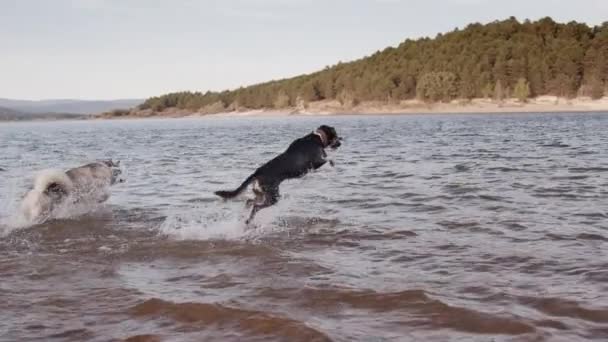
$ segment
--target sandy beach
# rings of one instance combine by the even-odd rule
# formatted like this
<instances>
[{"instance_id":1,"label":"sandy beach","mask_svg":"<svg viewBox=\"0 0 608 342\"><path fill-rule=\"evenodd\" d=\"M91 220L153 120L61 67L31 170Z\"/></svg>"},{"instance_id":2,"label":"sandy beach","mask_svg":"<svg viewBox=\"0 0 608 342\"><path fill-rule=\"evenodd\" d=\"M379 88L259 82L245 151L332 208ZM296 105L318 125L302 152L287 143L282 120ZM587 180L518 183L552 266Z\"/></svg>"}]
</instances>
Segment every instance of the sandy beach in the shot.
<instances>
[{"instance_id":1,"label":"sandy beach","mask_svg":"<svg viewBox=\"0 0 608 342\"><path fill-rule=\"evenodd\" d=\"M481 113L485 114L500 113L521 113L564 112L608 112L608 96L594 101L588 97L579 97L570 99L553 96L540 96L523 103L515 99L508 99L499 102L489 99L455 100L448 103L427 103L417 100L409 100L397 102L363 102L355 106L349 107L341 105L337 100L312 102L300 107L291 107L279 109L243 109L217 113L195 112L173 108L160 112L156 112L149 110L131 110L127 115L115 116L110 113L99 114L96 118L101 119L113 119L120 118L131 119L157 117L172 118L227 117L285 116L300 115L345 115L360 114L364 115L385 114L438 114L461 113Z\"/></svg>"}]
</instances>

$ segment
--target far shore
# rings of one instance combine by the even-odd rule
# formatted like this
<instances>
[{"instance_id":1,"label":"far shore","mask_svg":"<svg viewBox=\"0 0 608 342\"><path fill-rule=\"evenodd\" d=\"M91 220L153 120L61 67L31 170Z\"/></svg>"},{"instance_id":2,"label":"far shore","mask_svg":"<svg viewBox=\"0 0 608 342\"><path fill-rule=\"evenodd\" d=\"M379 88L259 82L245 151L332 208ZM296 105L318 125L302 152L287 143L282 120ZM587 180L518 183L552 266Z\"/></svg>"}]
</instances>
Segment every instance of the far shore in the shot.
<instances>
[{"instance_id":1,"label":"far shore","mask_svg":"<svg viewBox=\"0 0 608 342\"><path fill-rule=\"evenodd\" d=\"M111 112L95 116L96 119L130 119L153 118L194 118L217 117L305 116L330 115L375 115L398 114L459 114L528 113L589 112L608 112L608 97L594 100L588 97L579 97L571 99L549 96L540 96L523 103L515 99L510 99L499 101L488 99L456 100L446 103L426 103L416 100L409 100L396 103L378 102L364 102L354 106L343 106L337 101L321 101L313 102L299 108L292 107L277 109L242 109L215 113L195 112L173 108L160 112L134 109L116 116Z\"/></svg>"}]
</instances>

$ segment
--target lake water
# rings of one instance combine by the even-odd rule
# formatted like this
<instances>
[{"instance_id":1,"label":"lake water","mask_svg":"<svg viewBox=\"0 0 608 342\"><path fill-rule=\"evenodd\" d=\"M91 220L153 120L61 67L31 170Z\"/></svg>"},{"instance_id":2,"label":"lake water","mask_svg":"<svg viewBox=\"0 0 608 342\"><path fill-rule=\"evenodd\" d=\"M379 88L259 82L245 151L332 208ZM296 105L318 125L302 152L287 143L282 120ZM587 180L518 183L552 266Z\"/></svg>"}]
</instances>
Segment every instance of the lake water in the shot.
<instances>
[{"instance_id":1,"label":"lake water","mask_svg":"<svg viewBox=\"0 0 608 342\"><path fill-rule=\"evenodd\" d=\"M439 115L245 118L5 123L0 125L0 255L0 341L202 341L551 341L608 340L608 114ZM48 168L65 169L108 157L122 161L126 183L115 185L109 202L90 213L31 227L16 227L14 214L36 171ZM337 165L281 184L282 202L258 215L255 229L244 229L244 200L222 202L212 194L214 190L235 188L258 166L284 150L291 141L308 133L321 124L332 124L345 139L342 148L329 153Z\"/></svg>"}]
</instances>

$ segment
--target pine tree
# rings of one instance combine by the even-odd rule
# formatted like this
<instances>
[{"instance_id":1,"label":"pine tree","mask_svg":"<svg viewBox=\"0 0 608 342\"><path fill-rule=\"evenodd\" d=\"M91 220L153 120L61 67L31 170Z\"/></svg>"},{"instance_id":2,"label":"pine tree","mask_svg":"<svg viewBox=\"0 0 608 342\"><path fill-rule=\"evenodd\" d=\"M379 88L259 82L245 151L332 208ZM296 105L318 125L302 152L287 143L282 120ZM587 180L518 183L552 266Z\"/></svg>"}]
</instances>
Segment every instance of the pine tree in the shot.
<instances>
[{"instance_id":1,"label":"pine tree","mask_svg":"<svg viewBox=\"0 0 608 342\"><path fill-rule=\"evenodd\" d=\"M482 90L482 95L484 98L491 99L494 93L494 90L491 84L489 83L487 83Z\"/></svg>"},{"instance_id":2,"label":"pine tree","mask_svg":"<svg viewBox=\"0 0 608 342\"><path fill-rule=\"evenodd\" d=\"M288 107L290 104L290 99L286 92L287 91L282 90L278 93L277 97L274 102L274 108L280 109L283 108Z\"/></svg>"},{"instance_id":3,"label":"pine tree","mask_svg":"<svg viewBox=\"0 0 608 342\"><path fill-rule=\"evenodd\" d=\"M494 88L494 100L499 101L503 101L505 97L505 89L504 89L501 81L499 80L498 79Z\"/></svg>"},{"instance_id":4,"label":"pine tree","mask_svg":"<svg viewBox=\"0 0 608 342\"><path fill-rule=\"evenodd\" d=\"M456 76L450 72L431 72L422 76L417 85L416 91L418 96L423 100L429 102L433 102L442 101L446 102L456 97L457 93L456 84Z\"/></svg>"},{"instance_id":5,"label":"pine tree","mask_svg":"<svg viewBox=\"0 0 608 342\"><path fill-rule=\"evenodd\" d=\"M514 96L521 102L527 102L527 100L530 95L530 90L529 83L523 78L519 78L515 86L514 91Z\"/></svg>"},{"instance_id":6,"label":"pine tree","mask_svg":"<svg viewBox=\"0 0 608 342\"><path fill-rule=\"evenodd\" d=\"M604 86L602 82L600 81L598 77L594 77L591 82L591 98L595 100L602 98L604 95Z\"/></svg>"}]
</instances>

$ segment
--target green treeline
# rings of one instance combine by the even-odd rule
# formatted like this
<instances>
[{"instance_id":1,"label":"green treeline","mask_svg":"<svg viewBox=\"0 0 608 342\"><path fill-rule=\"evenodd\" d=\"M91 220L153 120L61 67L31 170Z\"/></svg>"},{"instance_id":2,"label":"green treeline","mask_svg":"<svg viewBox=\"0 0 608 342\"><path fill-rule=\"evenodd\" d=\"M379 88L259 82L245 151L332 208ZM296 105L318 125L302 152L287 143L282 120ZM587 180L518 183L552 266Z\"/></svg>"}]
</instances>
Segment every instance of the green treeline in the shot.
<instances>
[{"instance_id":1,"label":"green treeline","mask_svg":"<svg viewBox=\"0 0 608 342\"><path fill-rule=\"evenodd\" d=\"M595 98L602 97L608 84L608 22L594 28L574 21L566 24L556 23L550 18L520 23L516 18L485 24L470 24L464 29L438 35L433 39L407 40L396 47L390 47L359 60L337 64L315 73L219 92L180 92L147 99L139 108L159 111L174 108L213 112L238 109L283 108L290 106L305 106L308 102L324 100L338 100L343 106L353 106L362 101L397 101L417 98L429 102L486 97L499 100L509 97L516 97L523 101L527 98L547 94L568 97L583 95Z\"/></svg>"}]
</instances>

